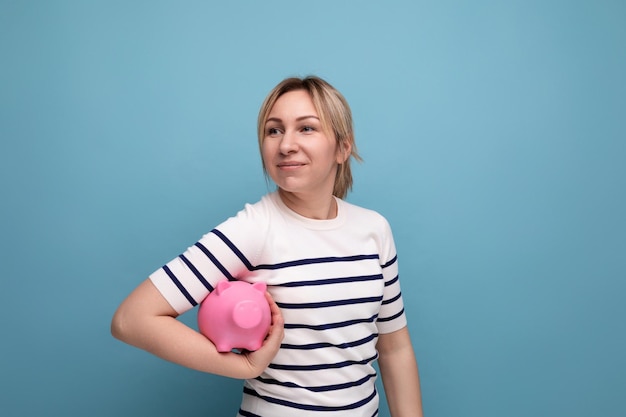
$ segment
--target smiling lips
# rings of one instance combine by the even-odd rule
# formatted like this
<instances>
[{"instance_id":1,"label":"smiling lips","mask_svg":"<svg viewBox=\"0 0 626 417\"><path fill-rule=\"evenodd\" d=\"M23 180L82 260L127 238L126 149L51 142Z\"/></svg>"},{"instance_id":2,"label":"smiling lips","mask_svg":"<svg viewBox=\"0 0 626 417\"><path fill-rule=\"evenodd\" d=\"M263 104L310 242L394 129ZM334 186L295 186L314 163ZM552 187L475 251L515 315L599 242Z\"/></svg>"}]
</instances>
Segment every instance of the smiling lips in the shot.
<instances>
[{"instance_id":1,"label":"smiling lips","mask_svg":"<svg viewBox=\"0 0 626 417\"><path fill-rule=\"evenodd\" d=\"M304 163L295 161L290 161L286 162L282 162L277 164L278 168L283 169L293 169L298 168L305 165Z\"/></svg>"}]
</instances>

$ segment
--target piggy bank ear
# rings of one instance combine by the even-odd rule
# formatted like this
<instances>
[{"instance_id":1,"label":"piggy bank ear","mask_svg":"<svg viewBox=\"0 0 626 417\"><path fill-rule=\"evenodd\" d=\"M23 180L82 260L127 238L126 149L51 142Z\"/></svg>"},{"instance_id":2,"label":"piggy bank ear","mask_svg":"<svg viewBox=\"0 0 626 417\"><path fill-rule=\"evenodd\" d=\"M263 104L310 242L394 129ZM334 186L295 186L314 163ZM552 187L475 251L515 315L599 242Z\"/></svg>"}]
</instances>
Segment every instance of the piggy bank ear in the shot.
<instances>
[{"instance_id":1,"label":"piggy bank ear","mask_svg":"<svg viewBox=\"0 0 626 417\"><path fill-rule=\"evenodd\" d=\"M226 280L219 281L216 289L218 295L220 295L220 294L231 286L231 284L230 282Z\"/></svg>"},{"instance_id":2,"label":"piggy bank ear","mask_svg":"<svg viewBox=\"0 0 626 417\"><path fill-rule=\"evenodd\" d=\"M252 285L253 288L258 291L264 293L266 292L267 286L265 282L257 282Z\"/></svg>"}]
</instances>

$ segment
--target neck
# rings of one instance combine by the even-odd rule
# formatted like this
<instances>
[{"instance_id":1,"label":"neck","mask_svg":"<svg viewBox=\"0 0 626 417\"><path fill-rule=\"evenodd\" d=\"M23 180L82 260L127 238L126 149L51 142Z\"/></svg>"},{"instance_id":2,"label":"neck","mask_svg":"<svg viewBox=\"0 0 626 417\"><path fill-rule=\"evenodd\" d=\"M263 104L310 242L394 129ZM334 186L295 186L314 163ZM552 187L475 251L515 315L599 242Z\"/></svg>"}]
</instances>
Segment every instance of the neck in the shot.
<instances>
[{"instance_id":1,"label":"neck","mask_svg":"<svg viewBox=\"0 0 626 417\"><path fill-rule=\"evenodd\" d=\"M290 209L302 216L305 217L318 220L326 220L335 218L338 212L337 203L334 196L332 194L321 197L317 196L313 197L304 195L297 193L293 193L285 191L279 188L278 193L284 204Z\"/></svg>"}]
</instances>

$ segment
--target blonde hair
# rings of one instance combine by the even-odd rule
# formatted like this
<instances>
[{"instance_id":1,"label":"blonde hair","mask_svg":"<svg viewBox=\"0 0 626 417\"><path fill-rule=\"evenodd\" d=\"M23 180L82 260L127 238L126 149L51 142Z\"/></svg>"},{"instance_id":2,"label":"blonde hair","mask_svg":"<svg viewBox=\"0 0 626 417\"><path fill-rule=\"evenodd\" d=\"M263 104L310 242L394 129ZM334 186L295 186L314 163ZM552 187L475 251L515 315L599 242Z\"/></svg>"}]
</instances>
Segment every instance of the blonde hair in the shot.
<instances>
[{"instance_id":1,"label":"blonde hair","mask_svg":"<svg viewBox=\"0 0 626 417\"><path fill-rule=\"evenodd\" d=\"M320 118L323 127L327 134L334 134L340 153L345 154L345 150L349 148L350 152L343 163L339 164L334 184L333 193L336 197L343 199L352 188L353 179L350 166L350 156L358 161L362 160L358 153L356 148L351 110L346 100L341 93L326 81L316 76L309 76L302 78L293 77L284 79L268 94L261 106L258 117L257 131L259 147L261 148L265 137L265 123L275 103L283 94L293 91L303 90L308 93ZM267 176L265 164L263 168Z\"/></svg>"}]
</instances>

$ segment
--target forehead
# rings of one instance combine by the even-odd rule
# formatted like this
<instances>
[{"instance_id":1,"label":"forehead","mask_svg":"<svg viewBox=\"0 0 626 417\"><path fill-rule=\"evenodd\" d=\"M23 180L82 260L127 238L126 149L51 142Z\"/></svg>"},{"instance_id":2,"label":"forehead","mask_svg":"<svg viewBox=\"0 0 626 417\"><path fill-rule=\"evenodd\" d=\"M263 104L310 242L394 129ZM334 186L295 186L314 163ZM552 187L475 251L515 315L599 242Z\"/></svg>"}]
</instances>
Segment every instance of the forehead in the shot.
<instances>
[{"instance_id":1,"label":"forehead","mask_svg":"<svg viewBox=\"0 0 626 417\"><path fill-rule=\"evenodd\" d=\"M303 90L294 90L282 94L276 101L269 112L268 117L278 117L282 118L286 117L319 116L316 108L311 97L307 91Z\"/></svg>"}]
</instances>

